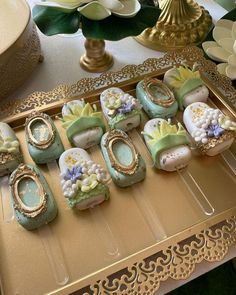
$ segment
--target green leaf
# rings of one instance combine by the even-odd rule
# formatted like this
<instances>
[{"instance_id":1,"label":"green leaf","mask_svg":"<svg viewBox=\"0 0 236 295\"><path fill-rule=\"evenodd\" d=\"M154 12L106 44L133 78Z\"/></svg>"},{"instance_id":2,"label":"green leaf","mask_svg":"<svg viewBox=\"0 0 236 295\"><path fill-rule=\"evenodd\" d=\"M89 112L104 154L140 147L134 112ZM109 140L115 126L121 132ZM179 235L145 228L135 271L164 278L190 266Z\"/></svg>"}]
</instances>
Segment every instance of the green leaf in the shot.
<instances>
[{"instance_id":1,"label":"green leaf","mask_svg":"<svg viewBox=\"0 0 236 295\"><path fill-rule=\"evenodd\" d=\"M143 30L149 27L153 27L156 23L158 19L161 12L160 9L148 6L143 6L136 16L129 18L123 18L112 15L105 19L100 21L96 21L90 20L84 17L81 17L83 35L87 38L101 39L106 40L116 41L125 38L129 36L136 36L140 34Z\"/></svg>"},{"instance_id":2,"label":"green leaf","mask_svg":"<svg viewBox=\"0 0 236 295\"><path fill-rule=\"evenodd\" d=\"M42 33L48 36L54 35L62 33L69 34L75 33L79 29L80 23L80 15L78 11L74 9L73 10L69 9L37 5L33 9L33 17L36 24Z\"/></svg>"}]
</instances>

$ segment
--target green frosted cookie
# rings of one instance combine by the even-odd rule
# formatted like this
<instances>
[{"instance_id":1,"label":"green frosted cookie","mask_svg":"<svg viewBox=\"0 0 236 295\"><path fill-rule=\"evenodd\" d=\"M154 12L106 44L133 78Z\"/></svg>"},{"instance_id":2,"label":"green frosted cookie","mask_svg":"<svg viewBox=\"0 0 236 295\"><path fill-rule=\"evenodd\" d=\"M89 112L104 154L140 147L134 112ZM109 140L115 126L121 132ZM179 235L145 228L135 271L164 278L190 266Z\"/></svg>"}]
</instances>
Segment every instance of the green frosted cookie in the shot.
<instances>
[{"instance_id":1,"label":"green frosted cookie","mask_svg":"<svg viewBox=\"0 0 236 295\"><path fill-rule=\"evenodd\" d=\"M44 164L58 159L63 152L64 148L58 132L51 118L46 114L37 112L33 112L26 120L25 130L26 134L26 140L28 144L28 149L31 156L35 163L40 164Z\"/></svg>"},{"instance_id":2,"label":"green frosted cookie","mask_svg":"<svg viewBox=\"0 0 236 295\"><path fill-rule=\"evenodd\" d=\"M57 213L57 206L55 202L51 191L44 177L40 171L36 166L30 165L21 164L11 175L9 185L10 183L11 197L12 201L15 212L16 219L22 226L28 230L33 230L42 226L52 221L56 217Z\"/></svg>"}]
</instances>

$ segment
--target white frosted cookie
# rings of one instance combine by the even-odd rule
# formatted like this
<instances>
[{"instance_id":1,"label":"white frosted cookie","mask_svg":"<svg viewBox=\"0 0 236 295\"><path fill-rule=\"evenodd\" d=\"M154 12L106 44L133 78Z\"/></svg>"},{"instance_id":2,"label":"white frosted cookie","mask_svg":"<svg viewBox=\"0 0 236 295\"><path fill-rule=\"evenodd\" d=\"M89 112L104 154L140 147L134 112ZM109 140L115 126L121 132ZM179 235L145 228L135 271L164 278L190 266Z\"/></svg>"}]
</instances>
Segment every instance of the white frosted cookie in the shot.
<instances>
[{"instance_id":1,"label":"white frosted cookie","mask_svg":"<svg viewBox=\"0 0 236 295\"><path fill-rule=\"evenodd\" d=\"M185 110L183 116L183 120L186 127L188 131L191 135L195 143L202 153L207 155L212 156L216 155L229 148L234 140L236 128L236 123L231 121L228 117L224 116L219 109L215 109L211 108L206 104L201 102L197 102L188 106Z\"/></svg>"},{"instance_id":2,"label":"white frosted cookie","mask_svg":"<svg viewBox=\"0 0 236 295\"><path fill-rule=\"evenodd\" d=\"M101 105L103 113L106 118L111 129L119 129L124 131L128 131L140 125L141 121L141 106L138 101L138 100L129 94L125 92L121 89L116 87L112 87L105 90L101 93L100 98Z\"/></svg>"},{"instance_id":3,"label":"white frosted cookie","mask_svg":"<svg viewBox=\"0 0 236 295\"><path fill-rule=\"evenodd\" d=\"M176 126L165 120L158 118L150 120L145 124L144 131L144 137L148 148L151 153L154 162L156 167L163 170L170 171L174 171L183 168L187 166L191 159L191 152L189 146L189 142L187 137L187 133L184 129L180 123Z\"/></svg>"},{"instance_id":4,"label":"white frosted cookie","mask_svg":"<svg viewBox=\"0 0 236 295\"><path fill-rule=\"evenodd\" d=\"M93 108L89 103L86 103L82 100L75 100L65 104L62 109L62 116L63 126L66 130L67 136L72 145L76 146L80 148L86 149L100 143L101 136L102 136L105 130L105 127L102 116L102 113Z\"/></svg>"},{"instance_id":5,"label":"white frosted cookie","mask_svg":"<svg viewBox=\"0 0 236 295\"><path fill-rule=\"evenodd\" d=\"M197 102L206 102L209 95L209 90L204 84L200 76L199 71L192 70L185 66L178 66L180 67L175 67L167 71L164 76L164 82L169 88L173 90L176 98L178 102L180 110L182 110L186 107L192 103Z\"/></svg>"}]
</instances>

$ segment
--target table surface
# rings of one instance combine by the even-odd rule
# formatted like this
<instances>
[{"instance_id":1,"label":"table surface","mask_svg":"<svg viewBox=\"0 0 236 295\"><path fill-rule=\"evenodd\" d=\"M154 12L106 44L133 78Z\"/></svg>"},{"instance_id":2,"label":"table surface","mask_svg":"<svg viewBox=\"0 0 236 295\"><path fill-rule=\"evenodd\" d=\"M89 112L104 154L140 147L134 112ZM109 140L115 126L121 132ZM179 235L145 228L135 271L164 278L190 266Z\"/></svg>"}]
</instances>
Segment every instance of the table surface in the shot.
<instances>
[{"instance_id":1,"label":"table surface","mask_svg":"<svg viewBox=\"0 0 236 295\"><path fill-rule=\"evenodd\" d=\"M79 59L84 51L84 38L80 32L77 34L70 36L55 36L49 37L45 36L39 32L44 59L43 63L39 64L25 84L19 88L16 92L9 96L7 100L18 99L24 98L33 92L38 91L48 91L60 84L71 84L85 77L95 77L99 75L99 73L95 74L88 73L80 68L79 63ZM152 50L142 46L132 38L126 38L116 42L106 41L106 48L114 57L114 64L110 71L116 72L128 64L140 64L148 58L158 58L164 55L163 53ZM208 10L212 16L214 23L225 14L228 12L212 0L197 0L197 2ZM194 273L189 280L190 280L206 272L224 262L236 256L236 247L233 246L223 261L215 263L209 263L205 262L200 265L202 266L197 267ZM162 284L157 294L164 294L187 282L187 280L181 281L168 280ZM27 0L31 6L38 1L35 0Z\"/></svg>"}]
</instances>

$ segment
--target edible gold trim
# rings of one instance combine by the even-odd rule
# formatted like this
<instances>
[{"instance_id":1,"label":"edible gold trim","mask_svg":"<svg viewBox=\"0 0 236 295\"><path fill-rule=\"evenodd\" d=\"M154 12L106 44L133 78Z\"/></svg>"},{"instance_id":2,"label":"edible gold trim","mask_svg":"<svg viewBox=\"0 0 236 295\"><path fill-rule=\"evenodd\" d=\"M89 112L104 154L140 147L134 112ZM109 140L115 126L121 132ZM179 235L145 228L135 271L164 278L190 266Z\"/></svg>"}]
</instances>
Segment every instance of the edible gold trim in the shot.
<instances>
[{"instance_id":1,"label":"edible gold trim","mask_svg":"<svg viewBox=\"0 0 236 295\"><path fill-rule=\"evenodd\" d=\"M0 164L3 165L10 161L14 161L16 159L16 155L13 154L8 152L0 152Z\"/></svg>"},{"instance_id":2,"label":"edible gold trim","mask_svg":"<svg viewBox=\"0 0 236 295\"><path fill-rule=\"evenodd\" d=\"M45 209L46 211L47 194L44 188L39 179L39 176L31 169L26 165L24 164L20 164L17 169L17 170L14 175L10 182L11 189L14 202L14 208L21 212L21 213L27 217L32 218L33 218L41 214ZM40 198L40 201L38 205L33 207L30 207L24 204L21 199L18 192L18 186L19 182L23 180L25 178L29 178L33 180L36 184L37 185Z\"/></svg>"},{"instance_id":3,"label":"edible gold trim","mask_svg":"<svg viewBox=\"0 0 236 295\"><path fill-rule=\"evenodd\" d=\"M224 142L235 137L235 131L225 130L223 134L218 138L214 138L214 137L208 139L208 142L205 144L197 144L197 146L200 150L202 154L206 154L207 152L207 151Z\"/></svg>"},{"instance_id":4,"label":"edible gold trim","mask_svg":"<svg viewBox=\"0 0 236 295\"><path fill-rule=\"evenodd\" d=\"M33 112L26 120L26 128L25 128L27 139L28 142L35 147L42 150L46 149L54 142L55 138L55 129L49 121L49 116L43 113ZM48 135L48 139L40 141L36 140L33 135L31 129L32 124L36 122L37 121L41 121L47 126L49 134Z\"/></svg>"},{"instance_id":5,"label":"edible gold trim","mask_svg":"<svg viewBox=\"0 0 236 295\"><path fill-rule=\"evenodd\" d=\"M129 138L123 131L114 129L108 133L106 140L105 145L106 146L109 159L110 159L111 165L113 167L118 171L124 174L126 174L131 175L135 173L138 168L139 160L139 155L136 150L135 147L132 142ZM113 145L117 142L118 142L121 141L128 145L131 150L132 156L132 161L130 165L126 166L122 165L116 158L113 152Z\"/></svg>"},{"instance_id":6,"label":"edible gold trim","mask_svg":"<svg viewBox=\"0 0 236 295\"><path fill-rule=\"evenodd\" d=\"M166 108L170 107L175 101L175 98L172 92L163 82L158 79L154 78L144 79L143 86L144 90L151 101L156 104ZM151 89L149 88L153 85L158 85L160 88L160 93L162 93L168 97L168 99L164 100L165 99L161 99L153 95Z\"/></svg>"}]
</instances>

